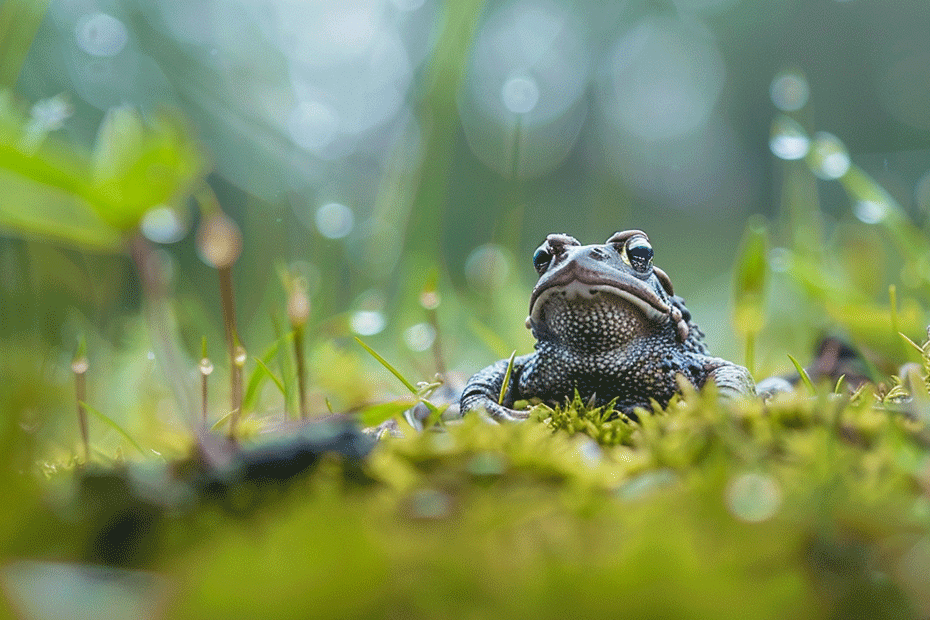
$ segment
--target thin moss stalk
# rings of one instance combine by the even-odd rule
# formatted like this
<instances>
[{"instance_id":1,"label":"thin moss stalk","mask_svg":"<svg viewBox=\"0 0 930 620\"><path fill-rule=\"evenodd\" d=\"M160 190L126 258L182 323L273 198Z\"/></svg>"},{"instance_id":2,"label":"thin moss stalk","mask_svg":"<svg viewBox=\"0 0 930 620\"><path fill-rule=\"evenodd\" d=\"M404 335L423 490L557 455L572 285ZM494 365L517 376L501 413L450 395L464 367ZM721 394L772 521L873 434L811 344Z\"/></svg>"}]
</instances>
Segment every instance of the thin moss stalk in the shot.
<instances>
[{"instance_id":1,"label":"thin moss stalk","mask_svg":"<svg viewBox=\"0 0 930 620\"><path fill-rule=\"evenodd\" d=\"M236 353L238 338L236 327L236 320L231 268L227 266L218 268L225 337L227 345L227 350L230 372L230 408L232 413L230 431L230 435L234 434L234 428L238 420L242 401L242 387L241 368L236 365Z\"/></svg>"},{"instance_id":2,"label":"thin moss stalk","mask_svg":"<svg viewBox=\"0 0 930 620\"><path fill-rule=\"evenodd\" d=\"M199 370L201 377L201 413L203 426L206 426L208 418L208 380L214 369L213 363L209 358L207 353L206 336L202 340L201 360L199 366Z\"/></svg>"},{"instance_id":3,"label":"thin moss stalk","mask_svg":"<svg viewBox=\"0 0 930 620\"><path fill-rule=\"evenodd\" d=\"M244 366L247 359L247 353L244 347L236 340L231 359L230 376L231 374L231 410L230 425L228 434L231 439L235 439L238 423L241 417L243 398L243 376Z\"/></svg>"},{"instance_id":4,"label":"thin moss stalk","mask_svg":"<svg viewBox=\"0 0 930 620\"><path fill-rule=\"evenodd\" d=\"M197 234L197 248L202 260L207 264L217 269L219 281L225 335L230 368L230 407L231 411L229 435L234 436L242 404L242 367L245 362L246 354L240 343L236 320L232 273L232 268L241 253L242 245L242 235L237 224L220 210L218 201L209 186L204 184L196 194L197 199L201 207L203 219Z\"/></svg>"},{"instance_id":5,"label":"thin moss stalk","mask_svg":"<svg viewBox=\"0 0 930 620\"><path fill-rule=\"evenodd\" d=\"M306 379L305 358L303 348L303 326L297 326L294 331L294 342L295 356L297 371L297 381L300 418L305 421L309 416L306 394Z\"/></svg>"},{"instance_id":6,"label":"thin moss stalk","mask_svg":"<svg viewBox=\"0 0 930 620\"><path fill-rule=\"evenodd\" d=\"M75 377L75 391L77 415L83 450L84 462L88 462L90 458L89 435L87 415L85 404L87 397L86 374L89 364L86 352L86 344L83 337L80 342L76 353L73 359L71 367Z\"/></svg>"},{"instance_id":7,"label":"thin moss stalk","mask_svg":"<svg viewBox=\"0 0 930 620\"><path fill-rule=\"evenodd\" d=\"M310 303L305 281L301 278L288 278L286 285L288 289L287 314L292 327L294 336L293 340L295 356L298 394L298 402L300 418L305 421L309 416L306 394L306 366L304 352L304 327L309 317Z\"/></svg>"}]
</instances>

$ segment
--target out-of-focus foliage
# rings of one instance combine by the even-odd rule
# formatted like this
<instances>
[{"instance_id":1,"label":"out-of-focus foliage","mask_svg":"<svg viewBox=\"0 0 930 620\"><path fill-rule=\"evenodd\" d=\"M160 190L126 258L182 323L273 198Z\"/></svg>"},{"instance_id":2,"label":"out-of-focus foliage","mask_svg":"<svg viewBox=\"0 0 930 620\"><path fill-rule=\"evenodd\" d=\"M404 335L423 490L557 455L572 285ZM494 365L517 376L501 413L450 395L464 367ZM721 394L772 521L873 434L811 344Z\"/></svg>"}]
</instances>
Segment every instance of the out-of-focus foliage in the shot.
<instances>
[{"instance_id":1,"label":"out-of-focus foliage","mask_svg":"<svg viewBox=\"0 0 930 620\"><path fill-rule=\"evenodd\" d=\"M64 122L68 112L60 110L53 118L37 111L38 106L68 108L64 100L37 103L30 119L18 112L10 91L0 92L0 172L5 178L7 191L0 209L0 230L16 236L53 240L96 251L120 251L127 235L139 227L146 213L161 209L179 212L176 219L185 219L186 202L193 186L202 173L203 161L182 123L165 115L146 122L131 108L113 108L101 124L94 149L90 154L47 134Z\"/></svg>"},{"instance_id":2,"label":"out-of-focus foliage","mask_svg":"<svg viewBox=\"0 0 930 620\"><path fill-rule=\"evenodd\" d=\"M24 617L669 617L926 618L930 613L927 345L923 342L930 304L929 4L923 2L691 0L602 2L378 0L0 1L0 487L0 576L7 605ZM473 418L417 434L399 414L417 401L435 422L468 373L533 344L522 324L533 271L528 257L547 232L565 232L592 243L632 226L644 229L715 352L751 366L757 378L793 369L788 354L805 362L821 334L836 334L860 353L858 375L876 380L852 396L833 380L772 402L725 405L689 391L669 407L632 423L574 401L520 425L494 426ZM283 485L235 486L223 505L204 498L189 472L196 469L193 394L202 395L206 426L225 428L233 414L224 315L235 313L243 363L241 420L235 434L247 449L289 429L304 407L314 419L344 413L369 426L393 419L405 437L386 436L362 465L333 458ZM223 309L214 256L188 232L220 207L237 243ZM87 340L84 374L92 463L81 470L72 360L77 342ZM300 393L295 343L306 356L306 393ZM352 338L359 335L388 361L379 366ZM147 255L131 264L127 256L143 238ZM297 284L308 304L290 305ZM75 484L101 471L99 486Z\"/></svg>"}]
</instances>

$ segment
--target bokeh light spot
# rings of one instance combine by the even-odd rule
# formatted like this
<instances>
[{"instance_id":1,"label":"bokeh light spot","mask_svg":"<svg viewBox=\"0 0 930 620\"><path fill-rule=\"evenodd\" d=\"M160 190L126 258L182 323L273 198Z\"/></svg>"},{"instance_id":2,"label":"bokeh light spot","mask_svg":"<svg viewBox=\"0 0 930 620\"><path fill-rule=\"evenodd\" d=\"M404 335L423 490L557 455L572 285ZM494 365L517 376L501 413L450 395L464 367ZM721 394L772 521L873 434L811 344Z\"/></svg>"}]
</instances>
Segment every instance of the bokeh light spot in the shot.
<instances>
[{"instance_id":1,"label":"bokeh light spot","mask_svg":"<svg viewBox=\"0 0 930 620\"><path fill-rule=\"evenodd\" d=\"M790 112L799 110L805 106L809 98L809 86L805 77L801 72L791 70L779 73L772 81L770 87L770 95L775 107L784 112Z\"/></svg>"},{"instance_id":2,"label":"bokeh light spot","mask_svg":"<svg viewBox=\"0 0 930 620\"><path fill-rule=\"evenodd\" d=\"M500 289L508 280L510 272L510 262L502 248L495 244L487 244L478 247L470 253L465 263L465 274L470 286L474 289L485 293Z\"/></svg>"},{"instance_id":3,"label":"bokeh light spot","mask_svg":"<svg viewBox=\"0 0 930 620\"><path fill-rule=\"evenodd\" d=\"M864 223L869 224L877 224L883 221L887 216L890 210L887 204L878 201L868 200L861 200L856 202L853 209L855 216Z\"/></svg>"},{"instance_id":4,"label":"bokeh light spot","mask_svg":"<svg viewBox=\"0 0 930 620\"><path fill-rule=\"evenodd\" d=\"M357 335L368 336L376 335L382 331L386 325L386 319L383 313L379 311L369 310L362 310L352 313L350 321L351 328Z\"/></svg>"},{"instance_id":5,"label":"bokeh light spot","mask_svg":"<svg viewBox=\"0 0 930 620\"><path fill-rule=\"evenodd\" d=\"M764 521L775 515L781 505L782 495L781 490L776 481L769 476L758 473L746 473L738 476L731 481L726 490L726 503L732 515L740 520L752 523Z\"/></svg>"},{"instance_id":6,"label":"bokeh light spot","mask_svg":"<svg viewBox=\"0 0 930 620\"><path fill-rule=\"evenodd\" d=\"M707 122L723 87L725 72L724 62L711 32L697 21L676 19L668 17L652 17L642 21L619 40L610 56L606 71L608 75L602 98L605 116L631 134L647 140L666 140L693 132Z\"/></svg>"},{"instance_id":7,"label":"bokeh light spot","mask_svg":"<svg viewBox=\"0 0 930 620\"><path fill-rule=\"evenodd\" d=\"M181 240L187 234L187 225L174 208L162 204L147 211L143 217L140 227L143 235L152 242L170 244Z\"/></svg>"},{"instance_id":8,"label":"bokeh light spot","mask_svg":"<svg viewBox=\"0 0 930 620\"><path fill-rule=\"evenodd\" d=\"M106 13L96 13L85 16L78 21L75 30L76 41L79 47L90 55L101 57L108 57L118 55L124 48L128 40L128 32L124 24L118 19Z\"/></svg>"},{"instance_id":9,"label":"bokeh light spot","mask_svg":"<svg viewBox=\"0 0 930 620\"><path fill-rule=\"evenodd\" d=\"M408 348L413 351L420 352L428 350L432 345L435 340L436 334L435 328L431 324L423 322L414 325L406 329L404 333L404 340Z\"/></svg>"},{"instance_id":10,"label":"bokeh light spot","mask_svg":"<svg viewBox=\"0 0 930 620\"><path fill-rule=\"evenodd\" d=\"M525 114L531 112L536 106L539 100L539 88L535 80L530 75L516 75L511 77L504 83L501 94L503 102L507 109L516 114Z\"/></svg>"},{"instance_id":11,"label":"bokeh light spot","mask_svg":"<svg viewBox=\"0 0 930 620\"><path fill-rule=\"evenodd\" d=\"M810 147L810 139L799 123L786 116L779 116L773 121L769 145L772 153L781 159L788 160L797 160L806 156Z\"/></svg>"},{"instance_id":12,"label":"bokeh light spot","mask_svg":"<svg viewBox=\"0 0 930 620\"><path fill-rule=\"evenodd\" d=\"M833 180L841 178L849 169L852 162L844 144L835 135L825 132L817 132L811 145L808 160L811 171L820 178L826 180Z\"/></svg>"},{"instance_id":13,"label":"bokeh light spot","mask_svg":"<svg viewBox=\"0 0 930 620\"><path fill-rule=\"evenodd\" d=\"M331 144L337 135L339 124L338 114L330 107L316 101L301 101L292 111L288 121L288 131L293 141L298 145L312 152L321 151Z\"/></svg>"},{"instance_id":14,"label":"bokeh light spot","mask_svg":"<svg viewBox=\"0 0 930 620\"><path fill-rule=\"evenodd\" d=\"M346 237L354 229L354 214L350 208L342 204L333 202L323 205L316 211L315 218L315 222L320 234L329 239L338 239Z\"/></svg>"}]
</instances>

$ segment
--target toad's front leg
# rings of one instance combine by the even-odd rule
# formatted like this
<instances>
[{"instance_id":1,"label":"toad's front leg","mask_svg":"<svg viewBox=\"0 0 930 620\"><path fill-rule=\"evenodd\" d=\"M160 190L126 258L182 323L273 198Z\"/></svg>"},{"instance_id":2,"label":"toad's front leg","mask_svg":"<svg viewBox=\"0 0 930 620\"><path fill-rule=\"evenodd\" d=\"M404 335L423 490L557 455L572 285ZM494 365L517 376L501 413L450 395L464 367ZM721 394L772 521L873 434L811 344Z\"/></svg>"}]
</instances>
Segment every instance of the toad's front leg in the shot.
<instances>
[{"instance_id":1,"label":"toad's front leg","mask_svg":"<svg viewBox=\"0 0 930 620\"><path fill-rule=\"evenodd\" d=\"M745 367L734 364L720 358L709 358L704 367L708 370L704 383L713 381L721 398L728 400L756 396L755 384L749 372Z\"/></svg>"},{"instance_id":2,"label":"toad's front leg","mask_svg":"<svg viewBox=\"0 0 930 620\"><path fill-rule=\"evenodd\" d=\"M509 360L501 360L475 374L467 383L462 394L460 402L460 408L463 415L470 411L485 410L496 421L515 421L528 419L529 410L517 410L512 408L516 401L528 397L519 393L519 379L524 367L531 355L515 358L512 372L503 398L499 404L500 395L507 372Z\"/></svg>"}]
</instances>

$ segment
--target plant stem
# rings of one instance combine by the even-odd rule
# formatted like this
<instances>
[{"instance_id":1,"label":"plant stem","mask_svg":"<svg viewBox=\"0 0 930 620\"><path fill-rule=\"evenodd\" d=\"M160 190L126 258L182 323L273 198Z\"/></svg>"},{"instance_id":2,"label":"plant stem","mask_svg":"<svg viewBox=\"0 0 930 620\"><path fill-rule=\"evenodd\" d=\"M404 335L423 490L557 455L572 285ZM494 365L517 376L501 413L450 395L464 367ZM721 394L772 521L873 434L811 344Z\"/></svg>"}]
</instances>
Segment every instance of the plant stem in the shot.
<instances>
[{"instance_id":1,"label":"plant stem","mask_svg":"<svg viewBox=\"0 0 930 620\"><path fill-rule=\"evenodd\" d=\"M182 354L176 345L175 323L167 301L165 270L152 246L141 234L137 234L130 242L130 253L141 283L146 317L153 344L157 350L157 361L191 427L195 424L195 408L189 384L180 362Z\"/></svg>"},{"instance_id":2,"label":"plant stem","mask_svg":"<svg viewBox=\"0 0 930 620\"><path fill-rule=\"evenodd\" d=\"M306 377L305 360L303 348L303 326L296 326L294 330L294 339L295 357L297 369L297 381L299 405L300 419L305 420L309 417L306 398Z\"/></svg>"},{"instance_id":3,"label":"plant stem","mask_svg":"<svg viewBox=\"0 0 930 620\"><path fill-rule=\"evenodd\" d=\"M202 421L204 425L206 425L208 416L208 375L201 373L201 386L202 408Z\"/></svg>"},{"instance_id":4,"label":"plant stem","mask_svg":"<svg viewBox=\"0 0 930 620\"><path fill-rule=\"evenodd\" d=\"M86 402L86 359L85 362L85 371L75 371L75 383L78 419L84 455L84 462L87 463L90 459L89 436L87 414L84 403Z\"/></svg>"},{"instance_id":5,"label":"plant stem","mask_svg":"<svg viewBox=\"0 0 930 620\"><path fill-rule=\"evenodd\" d=\"M242 399L242 390L241 367L236 363L238 338L236 322L234 297L231 266L222 266L217 269L218 273L225 333L229 361L230 375L230 399L231 411L229 437L234 437L241 411Z\"/></svg>"}]
</instances>

